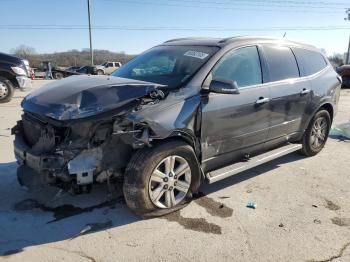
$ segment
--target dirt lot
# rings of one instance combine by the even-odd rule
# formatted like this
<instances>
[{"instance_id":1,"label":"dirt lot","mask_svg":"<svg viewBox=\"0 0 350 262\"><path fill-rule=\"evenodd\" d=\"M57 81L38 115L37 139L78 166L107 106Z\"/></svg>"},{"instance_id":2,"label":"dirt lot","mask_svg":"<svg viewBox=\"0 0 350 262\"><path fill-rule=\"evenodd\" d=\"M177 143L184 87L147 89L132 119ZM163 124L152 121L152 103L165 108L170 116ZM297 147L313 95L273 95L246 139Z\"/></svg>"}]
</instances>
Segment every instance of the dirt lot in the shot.
<instances>
[{"instance_id":1,"label":"dirt lot","mask_svg":"<svg viewBox=\"0 0 350 262\"><path fill-rule=\"evenodd\" d=\"M0 260L11 261L188 261L350 261L350 141L334 138L329 139L325 148L320 154L312 158L304 158L295 153L236 176L212 185L202 185L200 196L187 207L179 212L162 218L141 220L132 214L127 208L122 198L115 193L111 196L106 193L106 186L99 186L90 195L71 196L67 194L57 195L58 189L46 188L32 192L27 192L18 185L16 178L16 164L14 156L10 129L20 117L21 112L19 104L26 93L17 92L11 102L0 106ZM350 118L350 90L343 90L335 123L347 122ZM247 209L246 204L250 201L257 203L257 209ZM46 81L35 81L35 89Z\"/></svg>"}]
</instances>

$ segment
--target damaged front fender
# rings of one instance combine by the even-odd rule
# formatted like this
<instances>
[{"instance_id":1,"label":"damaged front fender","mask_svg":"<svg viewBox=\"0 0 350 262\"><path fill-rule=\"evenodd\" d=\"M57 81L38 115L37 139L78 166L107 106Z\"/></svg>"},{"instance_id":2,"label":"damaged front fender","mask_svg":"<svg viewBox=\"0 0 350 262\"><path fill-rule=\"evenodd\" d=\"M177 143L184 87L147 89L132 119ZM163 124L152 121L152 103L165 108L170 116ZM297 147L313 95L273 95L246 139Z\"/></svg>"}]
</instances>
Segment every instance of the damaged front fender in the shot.
<instances>
[{"instance_id":1,"label":"damaged front fender","mask_svg":"<svg viewBox=\"0 0 350 262\"><path fill-rule=\"evenodd\" d=\"M200 107L201 99L199 95L196 95L188 98L170 93L166 100L160 101L156 107L152 106L146 107L143 110L129 114L127 118L142 129L136 136L141 143L150 144L154 140L161 140L176 136L182 137L186 140L190 140L195 149L196 153L200 154L199 139L200 141L201 123L201 111Z\"/></svg>"}]
</instances>

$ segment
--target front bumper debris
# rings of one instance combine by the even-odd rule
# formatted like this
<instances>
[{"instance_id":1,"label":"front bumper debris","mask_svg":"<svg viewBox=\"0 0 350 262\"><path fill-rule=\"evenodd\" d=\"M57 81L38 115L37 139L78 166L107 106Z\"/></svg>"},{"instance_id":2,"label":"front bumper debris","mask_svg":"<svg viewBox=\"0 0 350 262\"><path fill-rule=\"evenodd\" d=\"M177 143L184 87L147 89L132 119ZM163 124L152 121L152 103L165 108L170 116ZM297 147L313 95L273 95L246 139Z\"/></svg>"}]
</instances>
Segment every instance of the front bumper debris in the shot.
<instances>
[{"instance_id":1,"label":"front bumper debris","mask_svg":"<svg viewBox=\"0 0 350 262\"><path fill-rule=\"evenodd\" d=\"M62 156L58 155L38 155L32 152L32 151L27 145L24 141L22 136L20 134L16 134L14 142L14 151L16 159L19 165L23 165L24 164L33 169L36 173L41 173L44 171L52 171L61 169L64 164L64 160Z\"/></svg>"},{"instance_id":2,"label":"front bumper debris","mask_svg":"<svg viewBox=\"0 0 350 262\"><path fill-rule=\"evenodd\" d=\"M17 170L17 176L20 184L29 188L35 185L43 185L48 184L76 192L86 191L90 190L92 184L96 183L102 183L111 179L120 179L124 172L125 166L131 156L132 147L129 143L130 138L134 137L132 133L120 134L112 134L112 130L107 128L107 131L102 127L92 136L82 139L81 133L71 133L82 131L75 129L73 130L64 128L64 133L69 133L72 135L67 138L59 137L62 127L55 127L49 124L44 121L39 125L32 116L22 116L22 120L17 122L17 124L12 130L12 134L15 135L14 144L14 151L19 167ZM114 128L111 124L110 129Z\"/></svg>"},{"instance_id":3,"label":"front bumper debris","mask_svg":"<svg viewBox=\"0 0 350 262\"><path fill-rule=\"evenodd\" d=\"M16 78L18 85L19 88L23 90L31 88L32 84L32 83L31 79L25 76L17 76Z\"/></svg>"}]
</instances>

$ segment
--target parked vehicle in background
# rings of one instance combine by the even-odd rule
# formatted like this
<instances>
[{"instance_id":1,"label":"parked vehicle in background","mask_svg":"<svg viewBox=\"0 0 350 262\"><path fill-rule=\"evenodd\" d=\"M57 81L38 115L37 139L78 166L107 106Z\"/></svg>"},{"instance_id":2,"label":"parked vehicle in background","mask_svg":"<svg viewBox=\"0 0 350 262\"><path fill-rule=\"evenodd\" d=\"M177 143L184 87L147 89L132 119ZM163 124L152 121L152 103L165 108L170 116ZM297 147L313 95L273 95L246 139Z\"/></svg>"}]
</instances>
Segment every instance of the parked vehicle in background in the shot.
<instances>
[{"instance_id":1,"label":"parked vehicle in background","mask_svg":"<svg viewBox=\"0 0 350 262\"><path fill-rule=\"evenodd\" d=\"M14 89L25 89L31 86L31 79L29 63L27 60L19 58L15 56L6 54L4 53L0 53L0 103L4 103L10 101L14 93Z\"/></svg>"},{"instance_id":2,"label":"parked vehicle in background","mask_svg":"<svg viewBox=\"0 0 350 262\"><path fill-rule=\"evenodd\" d=\"M350 88L350 65L345 65L338 67L336 70L338 73L342 78L342 87L346 88Z\"/></svg>"},{"instance_id":3,"label":"parked vehicle in background","mask_svg":"<svg viewBox=\"0 0 350 262\"><path fill-rule=\"evenodd\" d=\"M57 68L52 68L51 70L52 78L57 80L74 75L88 74L95 75L96 75L96 67L94 66L82 66L84 67L80 67L75 70L71 69L69 70L65 69L65 70ZM35 69L35 78L46 78L48 74L47 75L46 71Z\"/></svg>"},{"instance_id":4,"label":"parked vehicle in background","mask_svg":"<svg viewBox=\"0 0 350 262\"><path fill-rule=\"evenodd\" d=\"M76 66L72 66L70 67L69 67L64 70L69 71L70 71L74 72L80 68L82 67Z\"/></svg>"},{"instance_id":5,"label":"parked vehicle in background","mask_svg":"<svg viewBox=\"0 0 350 262\"><path fill-rule=\"evenodd\" d=\"M114 62L106 61L100 65L96 65L96 74L99 75L108 75L112 73L116 70L122 66L123 65L119 62Z\"/></svg>"},{"instance_id":6,"label":"parked vehicle in background","mask_svg":"<svg viewBox=\"0 0 350 262\"><path fill-rule=\"evenodd\" d=\"M94 75L98 74L97 72L97 68L94 66L84 66L82 67L81 67L75 71L76 73L83 74L87 74Z\"/></svg>"},{"instance_id":7,"label":"parked vehicle in background","mask_svg":"<svg viewBox=\"0 0 350 262\"><path fill-rule=\"evenodd\" d=\"M23 112L22 118L12 130L15 135L14 148L19 165L17 172L19 183L29 186L34 179L77 192L89 192L94 183L121 181L127 206L141 216L163 215L183 207L197 191L202 181L215 182L297 150L309 157L319 153L325 145L332 122L335 115L340 94L341 79L321 52L312 46L291 41L257 37L236 37L226 39L180 39L168 41L145 52L114 72L111 77L77 76L52 83L26 97L22 102Z\"/></svg>"}]
</instances>

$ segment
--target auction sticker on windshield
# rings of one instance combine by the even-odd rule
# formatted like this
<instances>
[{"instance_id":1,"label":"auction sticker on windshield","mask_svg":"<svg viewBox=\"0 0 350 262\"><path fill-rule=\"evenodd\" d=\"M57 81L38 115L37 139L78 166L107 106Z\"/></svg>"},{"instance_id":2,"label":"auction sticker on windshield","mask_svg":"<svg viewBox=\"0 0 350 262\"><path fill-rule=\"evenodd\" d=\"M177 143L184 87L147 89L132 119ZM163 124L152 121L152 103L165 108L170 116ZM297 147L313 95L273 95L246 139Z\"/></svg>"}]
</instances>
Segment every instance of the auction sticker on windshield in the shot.
<instances>
[{"instance_id":1,"label":"auction sticker on windshield","mask_svg":"<svg viewBox=\"0 0 350 262\"><path fill-rule=\"evenodd\" d=\"M208 55L209 54L197 51L192 51L191 50L187 51L184 55L186 56L193 57L201 59L205 59Z\"/></svg>"}]
</instances>

